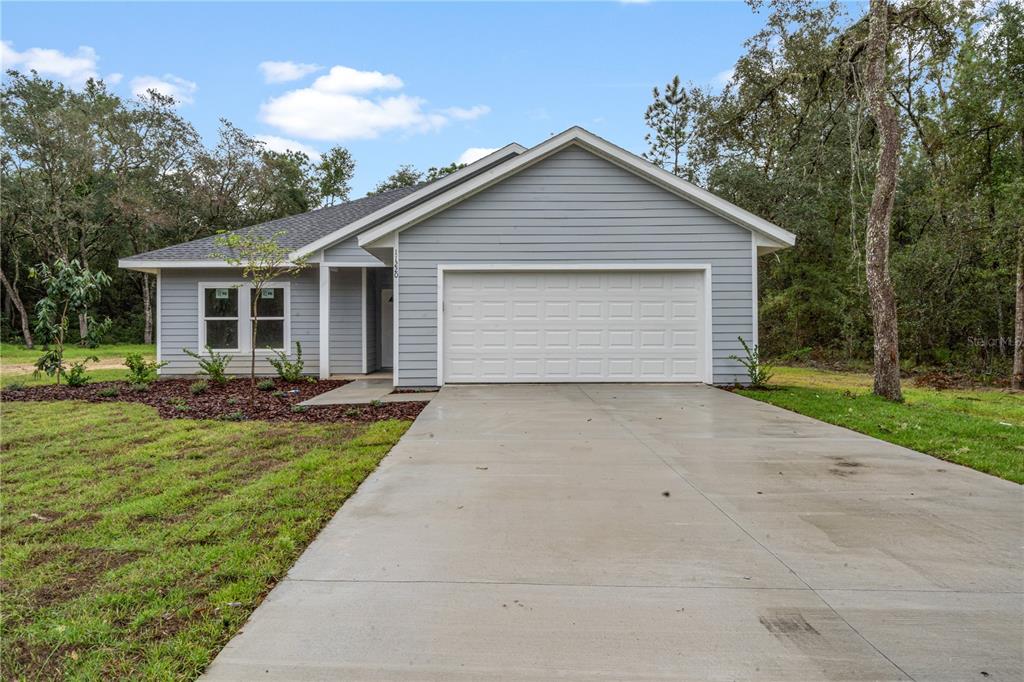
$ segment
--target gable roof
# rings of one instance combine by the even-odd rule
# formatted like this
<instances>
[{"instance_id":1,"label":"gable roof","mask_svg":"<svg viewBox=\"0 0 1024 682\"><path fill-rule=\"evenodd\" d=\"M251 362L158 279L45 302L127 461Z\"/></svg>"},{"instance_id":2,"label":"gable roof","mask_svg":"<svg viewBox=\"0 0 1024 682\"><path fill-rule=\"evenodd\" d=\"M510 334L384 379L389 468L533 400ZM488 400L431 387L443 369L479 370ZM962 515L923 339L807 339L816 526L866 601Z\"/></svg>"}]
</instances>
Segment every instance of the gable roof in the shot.
<instances>
[{"instance_id":1,"label":"gable roof","mask_svg":"<svg viewBox=\"0 0 1024 682\"><path fill-rule=\"evenodd\" d=\"M365 248L395 232L405 229L499 182L503 179L572 145L577 145L615 164L756 234L759 245L770 250L792 246L796 239L795 235L699 187L680 178L658 166L579 127L574 126L526 151L492 167L446 192L440 192L410 209L381 222L360 234L358 240L359 245Z\"/></svg>"}]
</instances>

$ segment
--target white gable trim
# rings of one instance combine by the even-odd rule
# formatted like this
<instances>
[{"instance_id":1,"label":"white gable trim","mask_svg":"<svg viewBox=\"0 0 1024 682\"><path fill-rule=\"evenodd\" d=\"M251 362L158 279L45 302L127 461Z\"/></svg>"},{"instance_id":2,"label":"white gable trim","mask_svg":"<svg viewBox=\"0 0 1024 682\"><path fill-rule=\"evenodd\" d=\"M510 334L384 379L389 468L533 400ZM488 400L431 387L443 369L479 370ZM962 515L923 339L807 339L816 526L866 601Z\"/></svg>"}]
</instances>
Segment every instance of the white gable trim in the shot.
<instances>
[{"instance_id":1,"label":"white gable trim","mask_svg":"<svg viewBox=\"0 0 1024 682\"><path fill-rule=\"evenodd\" d=\"M395 213L422 199L423 196L432 194L461 181L482 167L499 160L511 154L521 154L527 149L516 143L511 143L472 163L408 195L313 242L297 249L290 254L290 258L295 259L327 247L356 233L375 222Z\"/></svg>"},{"instance_id":2,"label":"white gable trim","mask_svg":"<svg viewBox=\"0 0 1024 682\"><path fill-rule=\"evenodd\" d=\"M517 172L571 145L575 144L684 198L722 217L759 235L777 248L784 248L795 244L795 235L691 183L687 182L663 169L579 127L573 127L518 155L485 171L405 212L388 219L359 236L358 245L365 248L391 233L405 229L447 208Z\"/></svg>"}]
</instances>

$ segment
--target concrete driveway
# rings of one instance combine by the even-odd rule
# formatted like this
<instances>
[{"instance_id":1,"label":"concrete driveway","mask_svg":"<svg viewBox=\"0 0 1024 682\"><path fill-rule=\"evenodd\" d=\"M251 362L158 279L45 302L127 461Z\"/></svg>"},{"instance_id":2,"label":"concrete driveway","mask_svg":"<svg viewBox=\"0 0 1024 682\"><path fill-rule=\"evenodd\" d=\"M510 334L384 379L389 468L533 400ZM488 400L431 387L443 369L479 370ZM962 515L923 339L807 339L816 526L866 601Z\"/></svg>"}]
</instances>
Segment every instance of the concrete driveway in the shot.
<instances>
[{"instance_id":1,"label":"concrete driveway","mask_svg":"<svg viewBox=\"0 0 1024 682\"><path fill-rule=\"evenodd\" d=\"M709 387L653 385L445 387L374 474L363 484L208 670L210 680L311 679L512 679L1021 680L1024 674L1024 579L1021 547L1024 509L1020 486Z\"/></svg>"}]
</instances>

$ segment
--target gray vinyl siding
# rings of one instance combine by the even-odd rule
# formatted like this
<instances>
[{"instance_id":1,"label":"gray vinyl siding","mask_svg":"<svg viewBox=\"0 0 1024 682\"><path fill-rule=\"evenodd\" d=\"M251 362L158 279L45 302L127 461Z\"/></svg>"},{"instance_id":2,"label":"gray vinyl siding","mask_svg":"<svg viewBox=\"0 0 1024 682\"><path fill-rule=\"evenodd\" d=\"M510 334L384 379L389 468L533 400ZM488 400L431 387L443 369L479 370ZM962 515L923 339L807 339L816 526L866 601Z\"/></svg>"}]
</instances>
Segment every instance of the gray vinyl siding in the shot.
<instances>
[{"instance_id":1,"label":"gray vinyl siding","mask_svg":"<svg viewBox=\"0 0 1024 682\"><path fill-rule=\"evenodd\" d=\"M742 353L737 337L753 338L752 281L752 233L575 145L540 162L398 234L399 290L398 384L404 386L437 384L437 264L484 263L710 263L712 267L713 371L715 384L746 380L742 367L728 356Z\"/></svg>"},{"instance_id":2,"label":"gray vinyl siding","mask_svg":"<svg viewBox=\"0 0 1024 682\"><path fill-rule=\"evenodd\" d=\"M359 246L356 237L354 236L325 248L323 258L324 262L331 263L339 263L365 265L372 267L378 267L384 264Z\"/></svg>"},{"instance_id":3,"label":"gray vinyl siding","mask_svg":"<svg viewBox=\"0 0 1024 682\"><path fill-rule=\"evenodd\" d=\"M199 338L199 284L203 283L244 281L239 269L164 269L161 273L159 306L161 359L169 363L160 370L163 376L193 375L199 372L197 362L181 350L185 348L204 354L204 350L198 348ZM317 375L318 369L319 347L319 305L318 274L312 267L293 277L287 277L279 280L289 282L290 296L289 307L291 348L289 354L293 356L296 340L302 345L305 374ZM250 354L244 351L234 355L228 367L229 374L248 374ZM257 355L257 372L262 375L276 375L275 369L266 361L272 354L260 351Z\"/></svg>"},{"instance_id":4,"label":"gray vinyl siding","mask_svg":"<svg viewBox=\"0 0 1024 682\"><path fill-rule=\"evenodd\" d=\"M332 374L362 373L362 268L340 268L331 270L329 315L330 321L329 367Z\"/></svg>"}]
</instances>

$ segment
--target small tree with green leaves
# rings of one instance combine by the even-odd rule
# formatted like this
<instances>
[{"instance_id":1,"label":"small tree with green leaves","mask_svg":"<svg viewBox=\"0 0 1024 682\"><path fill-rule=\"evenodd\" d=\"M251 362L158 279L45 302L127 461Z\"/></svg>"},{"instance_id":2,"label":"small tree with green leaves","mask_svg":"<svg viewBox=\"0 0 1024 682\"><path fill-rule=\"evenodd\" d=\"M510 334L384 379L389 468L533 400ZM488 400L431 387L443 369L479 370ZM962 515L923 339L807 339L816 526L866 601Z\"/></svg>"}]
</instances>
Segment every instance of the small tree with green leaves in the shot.
<instances>
[{"instance_id":1,"label":"small tree with green leaves","mask_svg":"<svg viewBox=\"0 0 1024 682\"><path fill-rule=\"evenodd\" d=\"M760 351L758 345L751 346L741 337L737 337L745 352L745 357L734 355L729 356L730 359L736 360L742 364L747 372L751 388L764 389L774 374L774 365L764 362L760 358Z\"/></svg>"},{"instance_id":2,"label":"small tree with green leaves","mask_svg":"<svg viewBox=\"0 0 1024 682\"><path fill-rule=\"evenodd\" d=\"M265 287L274 280L282 277L297 275L306 264L306 258L290 259L290 249L279 244L279 239L285 234L282 230L269 235L262 235L250 230L245 232L224 232L215 237L215 244L222 250L214 256L221 258L230 265L242 268L242 277L249 282L252 289L250 311L251 324L250 333L250 407L255 408L256 392L256 353L257 328L259 317L258 305Z\"/></svg>"},{"instance_id":3,"label":"small tree with green leaves","mask_svg":"<svg viewBox=\"0 0 1024 682\"><path fill-rule=\"evenodd\" d=\"M98 323L89 314L89 309L99 298L103 288L110 284L111 278L101 271L93 272L76 260L59 259L50 266L42 263L30 272L30 276L40 281L45 291L44 297L37 302L35 328L37 335L48 346L36 363L36 373L43 372L50 376L55 376L57 384L61 384L61 378L66 372L64 353L70 319L84 317L88 331L87 337L81 340L88 346L96 346L111 324L109 317Z\"/></svg>"}]
</instances>

